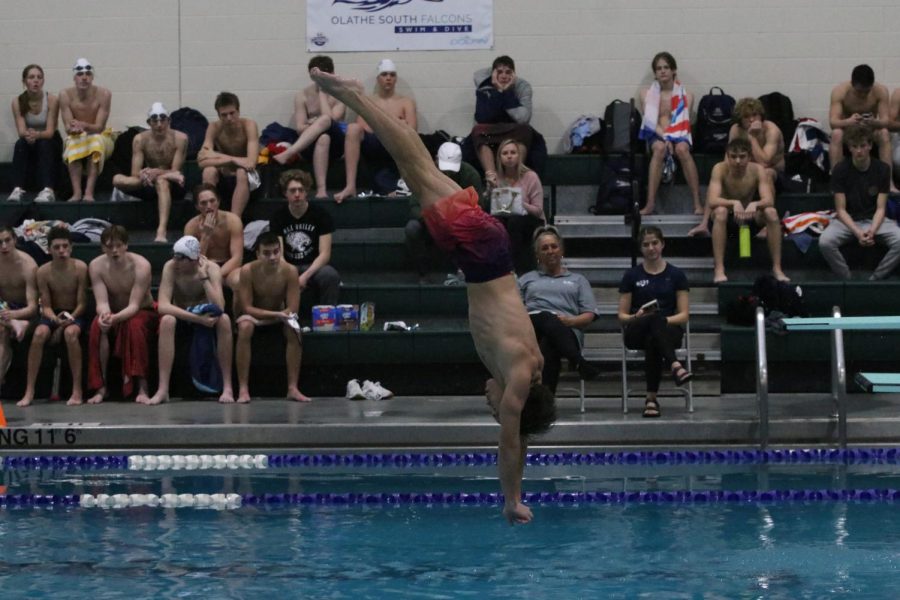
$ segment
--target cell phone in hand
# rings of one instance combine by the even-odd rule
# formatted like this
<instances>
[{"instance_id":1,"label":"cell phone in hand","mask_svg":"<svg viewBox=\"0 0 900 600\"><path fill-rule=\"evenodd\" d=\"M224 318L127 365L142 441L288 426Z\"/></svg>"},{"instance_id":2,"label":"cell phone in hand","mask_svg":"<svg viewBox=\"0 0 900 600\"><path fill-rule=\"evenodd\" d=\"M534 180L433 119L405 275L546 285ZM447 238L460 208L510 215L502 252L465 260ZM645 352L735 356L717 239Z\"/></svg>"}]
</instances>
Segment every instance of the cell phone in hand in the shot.
<instances>
[{"instance_id":1,"label":"cell phone in hand","mask_svg":"<svg viewBox=\"0 0 900 600\"><path fill-rule=\"evenodd\" d=\"M653 299L640 307L640 308L644 313L648 313L657 311L659 307L657 299Z\"/></svg>"}]
</instances>

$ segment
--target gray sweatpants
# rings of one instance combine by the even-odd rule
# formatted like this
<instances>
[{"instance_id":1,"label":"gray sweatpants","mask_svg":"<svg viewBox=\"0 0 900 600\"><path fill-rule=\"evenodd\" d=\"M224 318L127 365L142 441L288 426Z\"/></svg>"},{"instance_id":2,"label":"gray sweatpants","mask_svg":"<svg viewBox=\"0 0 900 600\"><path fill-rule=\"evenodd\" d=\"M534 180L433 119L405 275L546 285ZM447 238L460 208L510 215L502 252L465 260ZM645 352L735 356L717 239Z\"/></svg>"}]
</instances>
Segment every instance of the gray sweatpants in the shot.
<instances>
[{"instance_id":1,"label":"gray sweatpants","mask_svg":"<svg viewBox=\"0 0 900 600\"><path fill-rule=\"evenodd\" d=\"M854 233L839 220L834 218L819 238L819 245L820 251L834 273L844 279L850 279L851 273L845 259L840 251L840 247L848 242L856 240ZM887 278L900 262L900 228L894 220L886 218L876 233L876 242L887 247L888 251L875 270L872 276L873 280ZM855 221L857 225L863 229L868 229L872 223L871 219Z\"/></svg>"}]
</instances>

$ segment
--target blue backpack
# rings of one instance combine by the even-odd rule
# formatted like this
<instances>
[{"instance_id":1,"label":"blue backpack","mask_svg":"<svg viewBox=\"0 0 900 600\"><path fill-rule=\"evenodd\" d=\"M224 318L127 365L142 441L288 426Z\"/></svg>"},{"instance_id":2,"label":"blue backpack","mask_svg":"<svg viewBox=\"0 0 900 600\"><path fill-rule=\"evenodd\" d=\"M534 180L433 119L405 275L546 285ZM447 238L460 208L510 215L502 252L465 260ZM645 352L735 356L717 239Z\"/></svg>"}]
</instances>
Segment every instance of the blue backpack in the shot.
<instances>
[{"instance_id":1,"label":"blue backpack","mask_svg":"<svg viewBox=\"0 0 900 600\"><path fill-rule=\"evenodd\" d=\"M732 122L734 109L736 102L732 96L728 95L719 87L714 86L710 89L709 94L703 96L698 105L696 124L693 129L693 138L696 151L705 153L718 154L724 153L728 139L728 135ZM713 92L718 89L718 94Z\"/></svg>"}]
</instances>

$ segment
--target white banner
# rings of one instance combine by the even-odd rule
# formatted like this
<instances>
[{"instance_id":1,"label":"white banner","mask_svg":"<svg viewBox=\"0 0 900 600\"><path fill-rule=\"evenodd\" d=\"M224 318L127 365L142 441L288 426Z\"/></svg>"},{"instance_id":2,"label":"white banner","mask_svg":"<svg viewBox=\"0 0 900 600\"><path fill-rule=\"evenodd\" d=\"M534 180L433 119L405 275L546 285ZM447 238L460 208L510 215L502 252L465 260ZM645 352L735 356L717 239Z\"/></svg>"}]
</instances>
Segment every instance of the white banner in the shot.
<instances>
[{"instance_id":1,"label":"white banner","mask_svg":"<svg viewBox=\"0 0 900 600\"><path fill-rule=\"evenodd\" d=\"M460 50L489 49L493 47L493 0L307 0L307 50L312 52L423 50Z\"/></svg>"}]
</instances>

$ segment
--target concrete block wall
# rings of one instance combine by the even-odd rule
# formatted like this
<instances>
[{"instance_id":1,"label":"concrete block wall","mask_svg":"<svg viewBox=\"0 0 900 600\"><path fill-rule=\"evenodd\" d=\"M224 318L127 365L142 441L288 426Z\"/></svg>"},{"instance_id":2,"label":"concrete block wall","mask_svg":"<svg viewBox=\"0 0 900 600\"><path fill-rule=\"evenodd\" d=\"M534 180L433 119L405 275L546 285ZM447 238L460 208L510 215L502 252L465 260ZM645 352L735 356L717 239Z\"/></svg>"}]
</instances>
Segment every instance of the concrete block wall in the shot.
<instances>
[{"instance_id":1,"label":"concrete block wall","mask_svg":"<svg viewBox=\"0 0 900 600\"><path fill-rule=\"evenodd\" d=\"M368 87L374 85L375 65L385 55L397 62L401 92L412 95L418 103L420 132L442 129L464 136L471 129L474 107L471 74L501 53L515 58L518 72L533 84L535 95L534 126L546 136L551 151L557 151L565 128L581 113L600 113L611 99L634 97L650 80L649 60L656 51L667 49L678 59L680 79L698 98L715 84L737 98L779 90L792 98L796 115L826 119L830 88L848 77L853 66L865 61L874 68L877 79L892 89L900 85L900 55L896 51L896 32L900 30L900 4L895 0L791 0L759 0L754 3L728 0L494 0L495 49L488 51L449 51L333 54L339 72L361 78ZM111 126L119 130L144 122L146 108L157 99L169 107L192 106L214 119L213 100L225 88L240 95L243 114L255 118L261 127L274 120L289 125L294 93L308 83L305 66L312 55L305 51L306 3L302 0L158 0L152 3L139 0L43 0L39 2L0 0L0 89L7 105L0 108L0 160L9 161L16 136L9 103L21 90L21 69L30 62L44 66L48 90L55 92L71 84L71 66L79 55L89 58L97 69L95 82L113 90Z\"/></svg>"}]
</instances>

